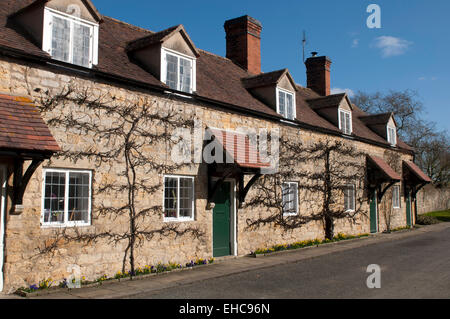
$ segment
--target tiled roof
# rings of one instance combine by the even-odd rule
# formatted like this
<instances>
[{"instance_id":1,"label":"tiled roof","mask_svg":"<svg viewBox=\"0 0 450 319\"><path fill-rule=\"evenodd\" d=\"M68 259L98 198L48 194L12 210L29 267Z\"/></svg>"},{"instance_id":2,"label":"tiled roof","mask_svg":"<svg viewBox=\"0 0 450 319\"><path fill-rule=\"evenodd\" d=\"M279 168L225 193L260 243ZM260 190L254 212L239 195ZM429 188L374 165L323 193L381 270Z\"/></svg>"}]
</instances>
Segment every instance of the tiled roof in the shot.
<instances>
[{"instance_id":1,"label":"tiled roof","mask_svg":"<svg viewBox=\"0 0 450 319\"><path fill-rule=\"evenodd\" d=\"M369 159L373 164L377 165L376 166L385 176L394 181L399 181L401 180L401 176L392 169L382 158L375 156L368 156Z\"/></svg>"},{"instance_id":2,"label":"tiled roof","mask_svg":"<svg viewBox=\"0 0 450 319\"><path fill-rule=\"evenodd\" d=\"M307 102L314 110L325 108L339 107L339 106L346 95L347 94L343 93L341 94L330 95L328 96L315 98L313 99L307 100Z\"/></svg>"},{"instance_id":3,"label":"tiled roof","mask_svg":"<svg viewBox=\"0 0 450 319\"><path fill-rule=\"evenodd\" d=\"M432 182L431 178L424 173L415 163L408 161L404 161L404 163L411 173L412 173L420 180L425 183L430 183Z\"/></svg>"},{"instance_id":4,"label":"tiled roof","mask_svg":"<svg viewBox=\"0 0 450 319\"><path fill-rule=\"evenodd\" d=\"M287 69L284 69L280 70L267 73L262 73L258 75L255 75L247 77L242 79L245 88L254 88L277 84L284 75L289 73ZM292 84L295 86L295 83ZM289 77L290 79L290 74Z\"/></svg>"},{"instance_id":5,"label":"tiled roof","mask_svg":"<svg viewBox=\"0 0 450 319\"><path fill-rule=\"evenodd\" d=\"M10 149L35 152L57 152L61 150L40 115L40 111L35 107L29 98L0 94L0 149Z\"/></svg>"},{"instance_id":6,"label":"tiled roof","mask_svg":"<svg viewBox=\"0 0 450 319\"><path fill-rule=\"evenodd\" d=\"M139 39L129 42L126 49L127 52L131 52L137 50L156 44L163 42L177 32L181 32L182 35L191 48L194 53L198 58L199 54L194 44L184 29L183 25L178 25L169 28L165 30L151 34Z\"/></svg>"},{"instance_id":7,"label":"tiled roof","mask_svg":"<svg viewBox=\"0 0 450 319\"><path fill-rule=\"evenodd\" d=\"M274 118L282 118L273 109L256 98L248 91L242 79L251 77L253 75L235 64L230 60L202 50L198 50L197 67L197 96L219 104L223 108L241 109L243 113L250 111ZM132 60L127 52L127 46L134 41L154 41L153 36L158 38L171 31L172 27L159 33L157 33L125 23L109 17L102 16L103 20L100 25L99 44L99 63L93 69L116 78L121 78L146 84L154 87L167 88L165 84ZM12 14L32 3L34 0L3 0L0 9L0 48L18 51L27 55L48 59L48 55L14 24L8 23L7 16ZM306 127L339 134L338 127L316 113L306 100L321 98L316 93L309 89L297 85L297 121ZM368 115L354 106L353 127L353 135L367 141L390 147L390 143L372 131L359 117ZM411 147L399 140L398 147L407 151L412 151ZM277 77L279 73L271 71L272 76Z\"/></svg>"},{"instance_id":8,"label":"tiled roof","mask_svg":"<svg viewBox=\"0 0 450 319\"><path fill-rule=\"evenodd\" d=\"M168 29L159 32L153 33L142 38L129 42L127 46L127 51L131 51L155 44L160 42L169 35L171 34L181 26L179 25L168 28Z\"/></svg>"},{"instance_id":9,"label":"tiled roof","mask_svg":"<svg viewBox=\"0 0 450 319\"><path fill-rule=\"evenodd\" d=\"M387 124L393 115L393 113L386 113L382 114L366 115L360 117L361 120L367 125Z\"/></svg>"}]
</instances>

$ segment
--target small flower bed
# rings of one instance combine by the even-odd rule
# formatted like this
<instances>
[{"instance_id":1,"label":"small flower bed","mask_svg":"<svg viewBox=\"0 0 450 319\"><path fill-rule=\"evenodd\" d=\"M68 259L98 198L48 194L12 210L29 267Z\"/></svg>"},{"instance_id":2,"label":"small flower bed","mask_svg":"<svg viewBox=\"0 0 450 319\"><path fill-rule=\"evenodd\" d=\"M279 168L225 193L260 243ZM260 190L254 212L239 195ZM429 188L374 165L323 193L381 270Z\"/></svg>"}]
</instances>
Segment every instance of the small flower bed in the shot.
<instances>
[{"instance_id":1,"label":"small flower bed","mask_svg":"<svg viewBox=\"0 0 450 319\"><path fill-rule=\"evenodd\" d=\"M270 248L259 249L252 253L252 255L257 255L268 254L276 252L298 249L315 246L320 246L318 245L329 243L353 239L367 237L370 235L368 234L360 234L355 236L342 234L340 233L331 240L327 239L322 240L318 239L297 242L292 244L288 244L276 245Z\"/></svg>"},{"instance_id":2,"label":"small flower bed","mask_svg":"<svg viewBox=\"0 0 450 319\"><path fill-rule=\"evenodd\" d=\"M19 290L24 292L31 293L36 292L42 290L50 289L53 286L54 282L50 277L49 279L45 279L39 282L39 284L30 285L28 288L20 288Z\"/></svg>"},{"instance_id":3,"label":"small flower bed","mask_svg":"<svg viewBox=\"0 0 450 319\"><path fill-rule=\"evenodd\" d=\"M405 227L399 227L391 230L391 232L396 232L405 230L409 230L413 228L411 226L407 226Z\"/></svg>"},{"instance_id":4,"label":"small flower bed","mask_svg":"<svg viewBox=\"0 0 450 319\"><path fill-rule=\"evenodd\" d=\"M81 286L85 286L93 284L101 284L106 281L116 280L133 277L137 277L146 275L163 273L168 272L179 269L185 269L192 268L196 266L212 264L216 261L212 258L208 260L204 259L200 259L192 260L183 267L181 264L169 262L168 264L159 263L155 266L151 266L147 265L143 267L138 267L135 271L133 275L131 271L126 272L118 271L114 276L110 278L106 274L94 281L86 281L85 277L81 277ZM23 296L23 293L33 293L44 290L48 290L53 286L54 282L52 279L47 279L40 282L39 285L32 285L27 288L19 288L16 293ZM59 288L68 288L67 278L58 284ZM75 278L71 281L75 284Z\"/></svg>"}]
</instances>

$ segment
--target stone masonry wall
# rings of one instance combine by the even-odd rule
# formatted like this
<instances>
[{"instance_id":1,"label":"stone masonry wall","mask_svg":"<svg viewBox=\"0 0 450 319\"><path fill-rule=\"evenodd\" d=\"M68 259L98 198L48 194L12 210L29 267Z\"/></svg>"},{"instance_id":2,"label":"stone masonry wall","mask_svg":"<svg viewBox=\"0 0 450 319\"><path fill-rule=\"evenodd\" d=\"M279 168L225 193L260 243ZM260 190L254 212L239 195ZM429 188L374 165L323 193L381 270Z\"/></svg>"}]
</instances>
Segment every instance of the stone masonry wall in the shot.
<instances>
[{"instance_id":1,"label":"stone masonry wall","mask_svg":"<svg viewBox=\"0 0 450 319\"><path fill-rule=\"evenodd\" d=\"M450 209L450 188L437 188L432 185L427 185L421 190L419 192L417 196L418 206L418 214L425 214L430 212L441 211Z\"/></svg>"},{"instance_id":2,"label":"stone masonry wall","mask_svg":"<svg viewBox=\"0 0 450 319\"><path fill-rule=\"evenodd\" d=\"M61 158L56 158L45 162L34 174L26 190L24 198L24 212L18 215L7 215L5 246L6 255L4 268L5 280L5 292L12 292L17 288L37 283L45 278L51 278L58 281L68 276L67 267L73 263L82 267L82 275L89 280L94 280L105 274L111 276L121 269L125 246L125 241L114 245L106 240L100 240L87 246L77 241L62 245L54 254L41 254L41 250L54 242L55 235L60 229L41 227L41 212L43 168L71 168L93 170L93 190L104 182L118 180L122 167L113 165L96 167L95 163L85 160L81 160L75 163ZM189 117L198 117L207 126L232 130L240 127L265 128L279 127L277 123L229 112L225 110L217 110L186 100L176 100L160 95L148 95L131 88L114 86L77 77L63 72L22 64L3 58L0 62L0 90L13 94L37 96L36 88L57 92L65 85L71 81L79 86L90 87L94 86L96 91L113 93L120 100L139 95L154 99L158 108L170 107ZM180 224L180 228L192 226L201 229L204 233L203 238L193 238L189 236L157 236L150 241L145 241L137 248L137 266L154 265L160 262L170 262L185 263L196 258L212 258L212 210L207 210L207 170L205 165L194 165L170 174L195 176L195 221ZM236 231L237 255L245 255L259 248L269 247L278 244L325 237L322 222L315 222L289 232L269 225L252 232L247 230L247 220L262 212L245 206L237 212ZM91 146L94 142L91 137L56 127L50 127L52 133L61 147L81 148ZM335 232L350 234L370 233L369 206L368 201L364 209L368 214L360 216L355 224L343 220L336 222ZM99 217L92 221L92 225L79 229L83 234L96 233L106 229L119 230L127 226L126 218ZM127 199L123 196L93 196L93 207L103 203L120 206ZM402 194L402 208L393 212L392 228L406 226L405 202ZM151 205L160 205L163 200L163 190L150 198L141 193L139 204L142 208ZM385 157L386 149L358 142L353 142L355 147L370 154ZM169 157L163 143L149 147L147 151L159 154L163 160ZM301 135L303 140L313 142L326 136L322 134L302 130ZM147 220L153 229L164 225L162 216L157 215ZM311 208L304 204L300 195L300 214L309 214ZM295 128L283 126L282 130L287 134L297 132ZM380 212L380 232L387 228ZM150 177L156 182L162 182L163 174ZM402 155L402 159L411 159L410 155ZM67 229L68 233L74 233L74 229ZM388 194L383 200L390 201ZM48 115L43 118L48 121Z\"/></svg>"}]
</instances>

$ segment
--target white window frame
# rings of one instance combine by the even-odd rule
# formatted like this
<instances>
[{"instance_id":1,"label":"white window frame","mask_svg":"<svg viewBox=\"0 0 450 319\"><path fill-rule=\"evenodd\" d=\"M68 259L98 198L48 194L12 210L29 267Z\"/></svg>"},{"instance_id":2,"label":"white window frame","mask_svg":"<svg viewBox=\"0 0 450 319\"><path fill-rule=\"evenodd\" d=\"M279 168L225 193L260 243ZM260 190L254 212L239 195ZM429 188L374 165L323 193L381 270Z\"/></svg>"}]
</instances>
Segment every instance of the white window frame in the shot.
<instances>
[{"instance_id":1,"label":"white window frame","mask_svg":"<svg viewBox=\"0 0 450 319\"><path fill-rule=\"evenodd\" d=\"M387 126L387 140L391 145L392 146L396 146L397 144L397 132L396 127L392 126ZM392 135L391 137L390 131L392 131ZM393 137L393 140L390 138Z\"/></svg>"},{"instance_id":2,"label":"white window frame","mask_svg":"<svg viewBox=\"0 0 450 319\"><path fill-rule=\"evenodd\" d=\"M339 129L346 135L351 135L353 132L352 113L351 111L346 110L342 109L338 109L339 116L338 117ZM350 126L349 128L345 127L342 127L342 123L341 118L342 118L342 114L349 115L349 122ZM349 129L348 131L346 130ZM344 122L345 124L345 121Z\"/></svg>"},{"instance_id":3,"label":"white window frame","mask_svg":"<svg viewBox=\"0 0 450 319\"><path fill-rule=\"evenodd\" d=\"M299 212L299 191L298 182L284 182L282 185L282 195L281 193L282 198L283 212L283 216L287 216L285 217L292 216L298 216ZM296 212L294 213L295 212L286 213L284 210L284 196L283 198L284 191L283 189L285 185L290 185L288 186L290 189L291 185L295 185L296 193L295 192L296 208Z\"/></svg>"},{"instance_id":4,"label":"white window frame","mask_svg":"<svg viewBox=\"0 0 450 319\"><path fill-rule=\"evenodd\" d=\"M181 83L179 70L180 62L180 58L190 60L192 68L191 73L191 80L190 91L184 93L189 93L191 94L197 90L196 85L196 58L180 53L176 51L165 48L161 48L161 82L166 83L167 81L167 54L177 57L178 61L177 66L178 64L178 73L177 86L177 90L181 92Z\"/></svg>"},{"instance_id":5,"label":"white window frame","mask_svg":"<svg viewBox=\"0 0 450 319\"><path fill-rule=\"evenodd\" d=\"M276 89L276 99L277 113L281 115L285 118L290 120L294 120L297 118L296 107L296 97L295 93L278 87ZM284 93L284 94L292 96L293 119L289 119L287 116L288 112L287 113L287 109L285 109L285 114L282 114L280 111L280 93Z\"/></svg>"},{"instance_id":6,"label":"white window frame","mask_svg":"<svg viewBox=\"0 0 450 319\"><path fill-rule=\"evenodd\" d=\"M41 228L62 228L81 227L90 226L92 219L91 215L92 213L92 171L88 170L66 169L62 169L44 168L43 171L42 187L41 204ZM45 212L45 194L46 178L46 174L51 172L62 173L66 173L65 196L64 219L64 223L52 222L44 222ZM69 181L70 183L69 174L71 173L80 173L89 174L89 181L88 214L88 222L74 221L68 221L69 193Z\"/></svg>"},{"instance_id":7,"label":"white window frame","mask_svg":"<svg viewBox=\"0 0 450 319\"><path fill-rule=\"evenodd\" d=\"M400 197L401 199L400 192L400 186L398 185L394 185L392 191L392 207L395 209L399 209L401 208L401 204ZM393 191L396 190L397 190L397 192ZM397 195L396 197L395 199L395 195ZM396 206L396 202L397 200L397 204Z\"/></svg>"},{"instance_id":8,"label":"white window frame","mask_svg":"<svg viewBox=\"0 0 450 319\"><path fill-rule=\"evenodd\" d=\"M90 28L91 32L90 41L89 68L93 68L91 67L98 64L98 57L99 35L99 25L90 21L61 12L54 10L50 8L46 7L44 11L43 41L42 47L44 51L48 53L53 57L52 50L52 39L53 17L64 19L69 21L71 25L71 33L72 33L74 22ZM73 64L73 38L71 35L70 40L69 61L61 61L64 62Z\"/></svg>"},{"instance_id":9,"label":"white window frame","mask_svg":"<svg viewBox=\"0 0 450 319\"><path fill-rule=\"evenodd\" d=\"M356 186L353 184L347 184L349 185L345 185L344 196L344 206L345 212L355 212L356 210ZM350 209L346 209L347 196L347 190L351 188L352 189L353 195L353 201L352 206Z\"/></svg>"},{"instance_id":10,"label":"white window frame","mask_svg":"<svg viewBox=\"0 0 450 319\"><path fill-rule=\"evenodd\" d=\"M164 222L187 222L194 221L195 219L195 179L193 176L173 175L164 175L163 178L163 197L162 195L163 203L163 210ZM166 178L174 178L178 179L177 188L177 217L166 217L165 214L165 182ZM179 216L180 208L180 179L191 179L192 181L192 190L193 194L192 203L192 216L190 217L181 217Z\"/></svg>"}]
</instances>

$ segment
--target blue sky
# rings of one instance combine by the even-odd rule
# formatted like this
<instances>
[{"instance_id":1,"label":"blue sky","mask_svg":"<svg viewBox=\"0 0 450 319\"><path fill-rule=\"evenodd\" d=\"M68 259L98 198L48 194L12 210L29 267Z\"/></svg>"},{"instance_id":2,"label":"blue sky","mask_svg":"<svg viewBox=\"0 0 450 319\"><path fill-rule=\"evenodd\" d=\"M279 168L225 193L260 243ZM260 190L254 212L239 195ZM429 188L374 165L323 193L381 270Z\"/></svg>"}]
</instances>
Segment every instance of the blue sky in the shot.
<instances>
[{"instance_id":1,"label":"blue sky","mask_svg":"<svg viewBox=\"0 0 450 319\"><path fill-rule=\"evenodd\" d=\"M438 124L439 129L450 130L450 0L410 0L406 1L394 0L349 0L343 1L327 0L315 1L307 0L211 1L192 1L92 0L102 14L155 31L159 31L178 24L183 24L197 47L225 57L225 36L223 25L226 20L247 14L259 20L263 24L262 39L262 70L268 72L287 67L298 84L305 85L306 77L301 48L302 30L306 30L308 41L307 52L316 51L331 58L333 62L331 86L335 88L368 92L411 89L417 91L426 108L425 118ZM377 3L381 8L381 29L369 29L365 23L369 15L366 11L368 4Z\"/></svg>"}]
</instances>

